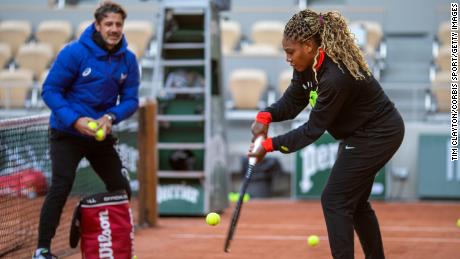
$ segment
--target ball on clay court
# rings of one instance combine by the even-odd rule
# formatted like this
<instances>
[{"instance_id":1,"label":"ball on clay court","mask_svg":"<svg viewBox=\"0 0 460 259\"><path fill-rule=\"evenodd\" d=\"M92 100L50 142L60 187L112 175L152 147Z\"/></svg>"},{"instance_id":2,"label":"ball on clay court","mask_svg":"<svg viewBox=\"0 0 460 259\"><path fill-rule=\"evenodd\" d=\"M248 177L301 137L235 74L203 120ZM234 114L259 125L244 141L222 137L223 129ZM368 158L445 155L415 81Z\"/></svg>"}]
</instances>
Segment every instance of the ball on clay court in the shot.
<instances>
[{"instance_id":1,"label":"ball on clay court","mask_svg":"<svg viewBox=\"0 0 460 259\"><path fill-rule=\"evenodd\" d=\"M206 222L208 225L215 226L219 224L220 222L220 218L219 214L215 213L216 212L212 212L208 214L207 214L206 218Z\"/></svg>"},{"instance_id":2,"label":"ball on clay court","mask_svg":"<svg viewBox=\"0 0 460 259\"><path fill-rule=\"evenodd\" d=\"M319 241L319 237L316 235L310 235L308 238L308 242L309 246L314 247L318 245Z\"/></svg>"},{"instance_id":3,"label":"ball on clay court","mask_svg":"<svg viewBox=\"0 0 460 259\"><path fill-rule=\"evenodd\" d=\"M243 197L243 202L246 202L250 200L250 195L247 193L245 193Z\"/></svg>"},{"instance_id":4,"label":"ball on clay court","mask_svg":"<svg viewBox=\"0 0 460 259\"><path fill-rule=\"evenodd\" d=\"M99 129L96 133L95 138L98 141L103 141L105 138L105 131L103 129Z\"/></svg>"},{"instance_id":5,"label":"ball on clay court","mask_svg":"<svg viewBox=\"0 0 460 259\"><path fill-rule=\"evenodd\" d=\"M237 202L238 200L238 198L239 194L234 192L230 192L228 195L228 198L230 202Z\"/></svg>"},{"instance_id":6,"label":"ball on clay court","mask_svg":"<svg viewBox=\"0 0 460 259\"><path fill-rule=\"evenodd\" d=\"M228 198L230 202L237 202L239 200L240 194L237 192L231 192L228 194ZM246 202L250 200L250 195L246 193L243 197L243 202Z\"/></svg>"},{"instance_id":7,"label":"ball on clay court","mask_svg":"<svg viewBox=\"0 0 460 259\"><path fill-rule=\"evenodd\" d=\"M92 130L93 130L93 131L97 129L98 125L97 122L93 121L89 121L88 123L88 127Z\"/></svg>"},{"instance_id":8,"label":"ball on clay court","mask_svg":"<svg viewBox=\"0 0 460 259\"><path fill-rule=\"evenodd\" d=\"M132 259L137 259L137 256L135 254Z\"/></svg>"},{"instance_id":9,"label":"ball on clay court","mask_svg":"<svg viewBox=\"0 0 460 259\"><path fill-rule=\"evenodd\" d=\"M460 228L460 218L458 219L457 220L456 225L458 225L456 226Z\"/></svg>"}]
</instances>

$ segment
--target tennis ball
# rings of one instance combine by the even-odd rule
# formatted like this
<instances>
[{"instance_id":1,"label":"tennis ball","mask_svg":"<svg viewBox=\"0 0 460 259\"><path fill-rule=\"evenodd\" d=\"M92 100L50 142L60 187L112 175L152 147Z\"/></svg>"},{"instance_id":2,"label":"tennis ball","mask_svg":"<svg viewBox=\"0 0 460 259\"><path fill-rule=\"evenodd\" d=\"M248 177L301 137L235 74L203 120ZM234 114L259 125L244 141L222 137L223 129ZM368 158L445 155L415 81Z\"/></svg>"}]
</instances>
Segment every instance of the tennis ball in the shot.
<instances>
[{"instance_id":1,"label":"tennis ball","mask_svg":"<svg viewBox=\"0 0 460 259\"><path fill-rule=\"evenodd\" d=\"M98 128L98 123L94 121L89 121L88 124L87 124L90 129L94 131Z\"/></svg>"},{"instance_id":2,"label":"tennis ball","mask_svg":"<svg viewBox=\"0 0 460 259\"><path fill-rule=\"evenodd\" d=\"M102 129L98 129L100 130L97 130L95 137L96 140L98 141L102 141L104 140L106 135L105 136L105 131Z\"/></svg>"},{"instance_id":3,"label":"tennis ball","mask_svg":"<svg viewBox=\"0 0 460 259\"><path fill-rule=\"evenodd\" d=\"M135 254L132 259L137 259L137 256Z\"/></svg>"},{"instance_id":4,"label":"tennis ball","mask_svg":"<svg viewBox=\"0 0 460 259\"><path fill-rule=\"evenodd\" d=\"M243 197L243 202L246 202L250 200L250 195L247 193L245 193Z\"/></svg>"},{"instance_id":5,"label":"tennis ball","mask_svg":"<svg viewBox=\"0 0 460 259\"><path fill-rule=\"evenodd\" d=\"M319 243L319 237L316 235L310 235L308 238L308 245L312 247L314 247L318 245Z\"/></svg>"},{"instance_id":6,"label":"tennis ball","mask_svg":"<svg viewBox=\"0 0 460 259\"><path fill-rule=\"evenodd\" d=\"M216 212L212 212L208 214L207 214L206 218L206 222L208 225L215 226L219 224L220 222L220 218L219 214L215 213Z\"/></svg>"},{"instance_id":7,"label":"tennis ball","mask_svg":"<svg viewBox=\"0 0 460 259\"><path fill-rule=\"evenodd\" d=\"M230 192L228 195L228 198L230 202L237 202L238 200L238 198L239 194L234 192Z\"/></svg>"},{"instance_id":8,"label":"tennis ball","mask_svg":"<svg viewBox=\"0 0 460 259\"><path fill-rule=\"evenodd\" d=\"M457 220L456 225L458 225L456 226L460 228L460 218L458 219Z\"/></svg>"}]
</instances>

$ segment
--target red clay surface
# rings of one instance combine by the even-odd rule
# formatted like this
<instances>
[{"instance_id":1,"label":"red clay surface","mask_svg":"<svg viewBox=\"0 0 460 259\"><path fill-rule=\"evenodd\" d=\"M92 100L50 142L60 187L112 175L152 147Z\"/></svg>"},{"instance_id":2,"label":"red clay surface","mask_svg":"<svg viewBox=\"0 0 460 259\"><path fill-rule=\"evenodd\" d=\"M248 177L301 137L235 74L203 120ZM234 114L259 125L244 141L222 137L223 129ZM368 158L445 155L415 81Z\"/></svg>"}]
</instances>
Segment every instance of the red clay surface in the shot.
<instances>
[{"instance_id":1,"label":"red clay surface","mask_svg":"<svg viewBox=\"0 0 460 259\"><path fill-rule=\"evenodd\" d=\"M230 253L223 253L223 246L234 204L221 214L222 219L220 224L214 227L206 225L204 217L161 217L157 227L146 229L140 229L136 232L135 247L138 258L173 259L247 259L262 258L266 259L295 258L331 258L327 236L321 208L319 201L259 200L252 200L243 206L238 225L232 244ZM456 259L460 258L460 229L455 224L460 215L460 202L439 202L391 203L374 201L373 206L379 218L382 232L386 258L423 259L427 258ZM307 243L308 235L316 234L321 238L318 247L310 247ZM355 258L364 258L359 242L355 236ZM78 254L69 258L81 258Z\"/></svg>"}]
</instances>

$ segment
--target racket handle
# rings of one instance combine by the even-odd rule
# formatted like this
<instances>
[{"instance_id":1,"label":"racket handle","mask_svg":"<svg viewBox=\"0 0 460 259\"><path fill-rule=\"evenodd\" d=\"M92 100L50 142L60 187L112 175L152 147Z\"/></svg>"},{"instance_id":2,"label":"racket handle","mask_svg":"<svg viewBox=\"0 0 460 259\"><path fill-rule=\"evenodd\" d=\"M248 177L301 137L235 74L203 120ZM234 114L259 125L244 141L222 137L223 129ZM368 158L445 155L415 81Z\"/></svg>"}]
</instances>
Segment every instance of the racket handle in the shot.
<instances>
[{"instance_id":1,"label":"racket handle","mask_svg":"<svg viewBox=\"0 0 460 259\"><path fill-rule=\"evenodd\" d=\"M254 146L252 150L250 151L252 152L256 151L262 144L262 143L264 139L265 138L261 135L262 136L258 136L254 142ZM249 160L249 164L251 165L255 165L257 162L257 158L255 157L250 157Z\"/></svg>"}]
</instances>

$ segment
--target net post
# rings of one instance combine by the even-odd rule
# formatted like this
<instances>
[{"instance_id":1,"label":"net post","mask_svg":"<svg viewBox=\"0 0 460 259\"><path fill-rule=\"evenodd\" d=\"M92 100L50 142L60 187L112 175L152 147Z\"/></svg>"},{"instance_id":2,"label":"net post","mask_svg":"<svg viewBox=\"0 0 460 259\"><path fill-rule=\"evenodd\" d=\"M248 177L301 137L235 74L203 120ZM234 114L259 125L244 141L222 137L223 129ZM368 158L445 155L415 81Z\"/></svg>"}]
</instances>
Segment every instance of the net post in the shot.
<instances>
[{"instance_id":1,"label":"net post","mask_svg":"<svg viewBox=\"0 0 460 259\"><path fill-rule=\"evenodd\" d=\"M139 225L155 226L157 224L158 212L156 197L157 183L157 147L156 149L157 139L156 106L156 101L152 100L146 100L144 104L139 108L138 139L139 164L138 169L139 193L139 210L138 217Z\"/></svg>"}]
</instances>

